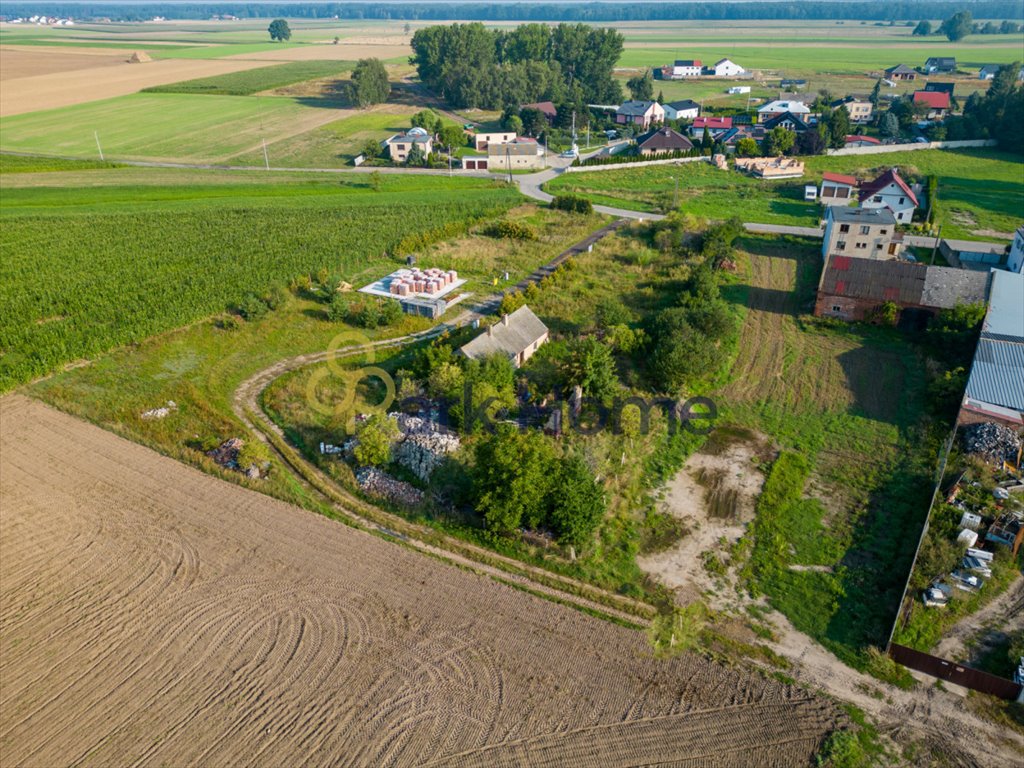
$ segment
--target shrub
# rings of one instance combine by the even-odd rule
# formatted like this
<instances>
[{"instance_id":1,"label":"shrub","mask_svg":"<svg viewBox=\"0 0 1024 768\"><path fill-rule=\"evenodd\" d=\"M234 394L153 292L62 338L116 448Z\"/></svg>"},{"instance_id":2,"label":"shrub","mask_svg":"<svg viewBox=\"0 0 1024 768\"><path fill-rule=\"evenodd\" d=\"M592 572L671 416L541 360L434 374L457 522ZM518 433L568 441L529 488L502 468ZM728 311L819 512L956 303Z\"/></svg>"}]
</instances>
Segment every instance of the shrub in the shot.
<instances>
[{"instance_id":1,"label":"shrub","mask_svg":"<svg viewBox=\"0 0 1024 768\"><path fill-rule=\"evenodd\" d=\"M550 207L554 209L577 213L590 214L593 212L593 207L591 202L585 198L574 195L557 195L551 200Z\"/></svg>"},{"instance_id":2,"label":"shrub","mask_svg":"<svg viewBox=\"0 0 1024 768\"><path fill-rule=\"evenodd\" d=\"M269 308L263 299L258 296L254 293L247 293L239 303L237 307L238 314L247 321L253 321L258 320L265 316Z\"/></svg>"},{"instance_id":3,"label":"shrub","mask_svg":"<svg viewBox=\"0 0 1024 768\"><path fill-rule=\"evenodd\" d=\"M505 294L501 302L499 309L499 314L503 315L510 314L525 305L525 298L523 292L514 291ZM534 289L535 292L539 291L532 283L529 287Z\"/></svg>"},{"instance_id":4,"label":"shrub","mask_svg":"<svg viewBox=\"0 0 1024 768\"><path fill-rule=\"evenodd\" d=\"M502 220L494 224L488 231L491 236L503 239L528 240L533 240L537 239L537 235L534 229L525 223L514 221Z\"/></svg>"}]
</instances>

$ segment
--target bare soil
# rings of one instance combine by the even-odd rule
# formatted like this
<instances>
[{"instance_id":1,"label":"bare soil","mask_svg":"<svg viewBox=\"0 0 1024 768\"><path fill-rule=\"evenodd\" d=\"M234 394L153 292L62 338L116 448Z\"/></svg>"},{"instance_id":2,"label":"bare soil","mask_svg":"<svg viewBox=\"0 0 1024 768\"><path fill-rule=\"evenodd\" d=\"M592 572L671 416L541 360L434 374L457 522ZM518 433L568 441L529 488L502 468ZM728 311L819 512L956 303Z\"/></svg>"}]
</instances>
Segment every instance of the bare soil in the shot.
<instances>
[{"instance_id":1,"label":"bare soil","mask_svg":"<svg viewBox=\"0 0 1024 768\"><path fill-rule=\"evenodd\" d=\"M653 658L643 634L598 620L202 473L21 396L0 399L0 694L0 737L5 765L488 765L671 765L808 766L822 737L840 721L834 705L783 683L686 654L666 661Z\"/></svg>"},{"instance_id":2,"label":"bare soil","mask_svg":"<svg viewBox=\"0 0 1024 768\"><path fill-rule=\"evenodd\" d=\"M77 50L66 53L58 53L52 49L0 46L0 82L21 78L122 64L126 58L123 52L110 49L89 50L83 53Z\"/></svg>"}]
</instances>

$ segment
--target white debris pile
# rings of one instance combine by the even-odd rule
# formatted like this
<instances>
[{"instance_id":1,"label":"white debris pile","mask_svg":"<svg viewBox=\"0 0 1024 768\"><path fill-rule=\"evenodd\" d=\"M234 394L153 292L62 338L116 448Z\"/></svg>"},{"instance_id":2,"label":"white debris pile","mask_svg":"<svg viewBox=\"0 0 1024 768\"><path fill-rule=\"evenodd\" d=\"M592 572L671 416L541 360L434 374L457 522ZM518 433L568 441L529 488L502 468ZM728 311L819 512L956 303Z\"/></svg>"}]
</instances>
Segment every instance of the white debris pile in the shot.
<instances>
[{"instance_id":1,"label":"white debris pile","mask_svg":"<svg viewBox=\"0 0 1024 768\"><path fill-rule=\"evenodd\" d=\"M1010 428L991 422L987 422L968 426L964 429L963 438L964 448L968 454L979 455L988 460L996 462L1008 461L1015 464L1021 451L1021 438Z\"/></svg>"},{"instance_id":2,"label":"white debris pile","mask_svg":"<svg viewBox=\"0 0 1024 768\"><path fill-rule=\"evenodd\" d=\"M408 469L419 478L426 482L448 454L458 450L460 443L459 438L452 434L435 432L433 433L416 433L407 435L403 441L398 444L394 452L395 461Z\"/></svg>"},{"instance_id":3,"label":"white debris pile","mask_svg":"<svg viewBox=\"0 0 1024 768\"><path fill-rule=\"evenodd\" d=\"M372 467L363 467L356 472L356 479L361 489L370 494L382 497L399 504L406 506L414 506L420 504L423 499L423 492L406 482L395 479L378 468Z\"/></svg>"},{"instance_id":4,"label":"white debris pile","mask_svg":"<svg viewBox=\"0 0 1024 768\"><path fill-rule=\"evenodd\" d=\"M144 420L156 420L163 419L171 413L178 410L177 404L170 399L164 406L148 410L140 414L140 418Z\"/></svg>"}]
</instances>

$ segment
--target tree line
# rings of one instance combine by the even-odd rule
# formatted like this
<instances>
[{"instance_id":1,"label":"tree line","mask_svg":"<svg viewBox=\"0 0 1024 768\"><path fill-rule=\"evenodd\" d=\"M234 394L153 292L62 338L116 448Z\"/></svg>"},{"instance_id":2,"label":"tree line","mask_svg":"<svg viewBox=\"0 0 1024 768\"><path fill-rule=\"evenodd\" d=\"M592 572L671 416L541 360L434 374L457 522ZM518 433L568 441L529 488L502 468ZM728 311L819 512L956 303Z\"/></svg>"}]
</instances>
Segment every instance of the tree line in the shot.
<instances>
[{"instance_id":1,"label":"tree line","mask_svg":"<svg viewBox=\"0 0 1024 768\"><path fill-rule=\"evenodd\" d=\"M603 22L665 20L736 20L749 19L780 20L847 20L894 21L928 18L942 18L963 5L946 0L914 0L885 3L869 0L837 3L829 0L786 2L626 3L465 3L438 2L354 3L329 2L304 4L286 3L176 3L164 2L127 4L108 2L17 2L5 4L4 15L8 17L24 17L40 13L78 18L107 18L118 21L143 21L159 15L171 19L206 19L215 14L228 14L243 18L358 19L428 21L476 20L485 21ZM1021 8L1018 0L980 0L969 4L976 17L990 19L1021 19Z\"/></svg>"},{"instance_id":2,"label":"tree line","mask_svg":"<svg viewBox=\"0 0 1024 768\"><path fill-rule=\"evenodd\" d=\"M551 101L559 104L616 103L621 99L621 87L613 77L613 70L623 50L623 36L614 30L591 27L583 24L560 24L555 27L539 24L525 24L510 30L492 30L479 23L427 27L416 32L412 39L413 55L410 60L416 67L421 81L455 107L495 109L540 101Z\"/></svg>"}]
</instances>

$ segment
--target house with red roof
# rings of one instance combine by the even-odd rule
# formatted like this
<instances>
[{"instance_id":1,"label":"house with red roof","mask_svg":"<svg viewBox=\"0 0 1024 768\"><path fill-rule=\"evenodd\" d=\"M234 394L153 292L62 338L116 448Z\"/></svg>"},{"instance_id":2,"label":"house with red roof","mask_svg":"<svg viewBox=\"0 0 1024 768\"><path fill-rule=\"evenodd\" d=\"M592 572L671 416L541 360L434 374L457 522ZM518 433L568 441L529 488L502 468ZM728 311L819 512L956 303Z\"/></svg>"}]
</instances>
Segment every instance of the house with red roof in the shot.
<instances>
[{"instance_id":1,"label":"house with red roof","mask_svg":"<svg viewBox=\"0 0 1024 768\"><path fill-rule=\"evenodd\" d=\"M858 183L855 177L847 175L829 172L823 172L819 196L823 205L847 205L854 199L856 187Z\"/></svg>"},{"instance_id":2,"label":"house with red roof","mask_svg":"<svg viewBox=\"0 0 1024 768\"><path fill-rule=\"evenodd\" d=\"M860 206L865 209L873 209L886 208L891 210L897 222L908 225L912 220L915 211L918 206L918 200L913 190L899 175L897 169L893 168L887 171L873 181L864 183L861 187L859 197Z\"/></svg>"},{"instance_id":3,"label":"house with red roof","mask_svg":"<svg viewBox=\"0 0 1024 768\"><path fill-rule=\"evenodd\" d=\"M915 106L923 106L927 107L926 119L931 120L943 119L949 111L951 104L949 92L920 90L913 93L912 101Z\"/></svg>"},{"instance_id":4,"label":"house with red roof","mask_svg":"<svg viewBox=\"0 0 1024 768\"><path fill-rule=\"evenodd\" d=\"M705 128L713 138L732 129L733 125L733 121L732 117L710 117L702 116L694 119L689 129L692 137L702 138Z\"/></svg>"},{"instance_id":5,"label":"house with red roof","mask_svg":"<svg viewBox=\"0 0 1024 768\"><path fill-rule=\"evenodd\" d=\"M845 138L845 146L848 148L853 148L875 146L881 145L881 140L875 137L863 135L847 135Z\"/></svg>"}]
</instances>

